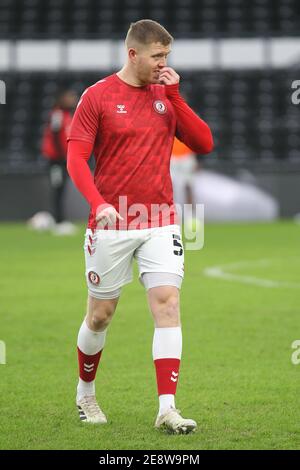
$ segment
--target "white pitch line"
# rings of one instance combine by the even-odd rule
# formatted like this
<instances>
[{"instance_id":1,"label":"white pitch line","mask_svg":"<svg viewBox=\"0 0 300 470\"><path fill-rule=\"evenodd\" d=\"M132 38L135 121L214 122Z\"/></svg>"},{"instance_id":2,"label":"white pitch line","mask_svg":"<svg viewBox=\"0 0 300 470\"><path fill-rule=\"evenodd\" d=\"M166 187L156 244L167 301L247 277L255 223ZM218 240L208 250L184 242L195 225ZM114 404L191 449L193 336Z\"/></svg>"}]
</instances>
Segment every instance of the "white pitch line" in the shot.
<instances>
[{"instance_id":1,"label":"white pitch line","mask_svg":"<svg viewBox=\"0 0 300 470\"><path fill-rule=\"evenodd\" d=\"M249 261L244 261L233 263L228 264L220 266L216 266L208 267L203 270L204 275L211 277L217 278L228 281L238 282L246 284L250 284L268 288L300 288L300 283L287 282L283 281L277 281L244 275L240 275L227 272L225 271L229 270L255 266L267 266L271 265L274 260L266 259L259 259L261 260Z\"/></svg>"}]
</instances>

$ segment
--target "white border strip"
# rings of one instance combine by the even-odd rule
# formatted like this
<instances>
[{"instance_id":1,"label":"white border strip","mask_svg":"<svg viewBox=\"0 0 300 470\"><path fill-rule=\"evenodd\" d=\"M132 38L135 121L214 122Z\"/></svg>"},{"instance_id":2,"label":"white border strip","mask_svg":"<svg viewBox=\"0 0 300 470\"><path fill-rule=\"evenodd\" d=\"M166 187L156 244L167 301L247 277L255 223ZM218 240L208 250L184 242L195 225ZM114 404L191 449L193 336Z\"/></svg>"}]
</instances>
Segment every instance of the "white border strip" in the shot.
<instances>
[{"instance_id":1,"label":"white border strip","mask_svg":"<svg viewBox=\"0 0 300 470\"><path fill-rule=\"evenodd\" d=\"M300 38L284 38L256 38L248 39L244 38L222 39L215 38L201 39L175 39L169 61L170 65L181 70L212 70L219 68L228 70L241 69L261 69L267 66L278 68L284 68L298 64L300 55ZM36 40L0 41L0 50L1 54L0 71L11 70L30 70L34 71L61 70L95 70L114 69L122 66L126 57L124 41L107 39L108 40Z\"/></svg>"}]
</instances>

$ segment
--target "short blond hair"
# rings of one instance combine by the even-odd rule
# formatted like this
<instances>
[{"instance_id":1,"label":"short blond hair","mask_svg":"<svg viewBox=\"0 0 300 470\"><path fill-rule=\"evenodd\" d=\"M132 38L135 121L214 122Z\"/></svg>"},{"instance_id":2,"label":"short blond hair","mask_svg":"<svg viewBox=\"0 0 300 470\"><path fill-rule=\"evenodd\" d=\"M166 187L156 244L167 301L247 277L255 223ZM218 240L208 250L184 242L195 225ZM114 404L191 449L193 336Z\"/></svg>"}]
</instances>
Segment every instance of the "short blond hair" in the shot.
<instances>
[{"instance_id":1,"label":"short blond hair","mask_svg":"<svg viewBox=\"0 0 300 470\"><path fill-rule=\"evenodd\" d=\"M126 36L125 43L128 49L134 45L138 44L146 46L152 43L160 43L165 46L167 46L172 43L173 39L172 35L161 25L157 22L149 19L143 19L131 24Z\"/></svg>"}]
</instances>

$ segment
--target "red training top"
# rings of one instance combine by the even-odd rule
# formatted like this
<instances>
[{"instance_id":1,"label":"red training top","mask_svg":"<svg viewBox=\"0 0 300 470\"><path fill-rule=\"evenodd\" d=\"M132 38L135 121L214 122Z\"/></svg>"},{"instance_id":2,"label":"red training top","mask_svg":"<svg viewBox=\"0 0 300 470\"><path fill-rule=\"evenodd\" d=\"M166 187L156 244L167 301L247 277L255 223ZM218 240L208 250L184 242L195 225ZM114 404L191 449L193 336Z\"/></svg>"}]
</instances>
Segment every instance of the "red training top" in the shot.
<instances>
[{"instance_id":1,"label":"red training top","mask_svg":"<svg viewBox=\"0 0 300 470\"><path fill-rule=\"evenodd\" d=\"M69 136L68 159L67 167L71 178L76 186L91 205L88 227L96 229L95 217L99 205L106 203L113 205L125 220L117 224L118 229L135 229L174 224L176 213L173 203L173 193L169 167L174 134L196 153L209 153L213 145L212 136L208 125L195 114L179 94L179 85L165 85L151 84L140 87L131 86L113 74L87 88L80 99L73 119ZM94 179L87 163L93 150L96 163Z\"/></svg>"}]
</instances>

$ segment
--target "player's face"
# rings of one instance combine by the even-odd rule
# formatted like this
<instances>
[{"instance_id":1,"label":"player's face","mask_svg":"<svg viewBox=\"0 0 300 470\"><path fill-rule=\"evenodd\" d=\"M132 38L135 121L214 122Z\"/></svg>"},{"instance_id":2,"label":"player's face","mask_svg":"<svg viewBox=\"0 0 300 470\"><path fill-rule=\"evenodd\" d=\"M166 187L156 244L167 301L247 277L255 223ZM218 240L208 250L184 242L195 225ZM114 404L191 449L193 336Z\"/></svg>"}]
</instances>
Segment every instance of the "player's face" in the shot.
<instances>
[{"instance_id":1,"label":"player's face","mask_svg":"<svg viewBox=\"0 0 300 470\"><path fill-rule=\"evenodd\" d=\"M167 63L167 57L171 50L170 46L165 46L160 43L153 43L150 45L145 47L138 51L136 57L136 69L137 77L141 83L145 84L154 83L160 83L159 80L160 71Z\"/></svg>"}]
</instances>

